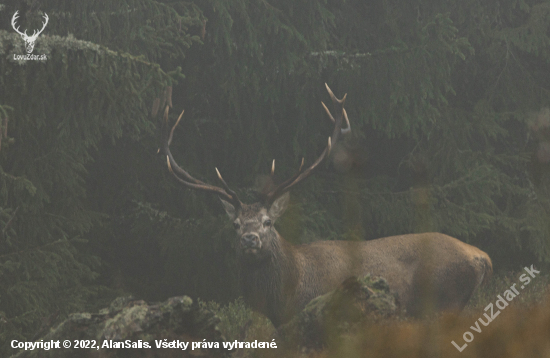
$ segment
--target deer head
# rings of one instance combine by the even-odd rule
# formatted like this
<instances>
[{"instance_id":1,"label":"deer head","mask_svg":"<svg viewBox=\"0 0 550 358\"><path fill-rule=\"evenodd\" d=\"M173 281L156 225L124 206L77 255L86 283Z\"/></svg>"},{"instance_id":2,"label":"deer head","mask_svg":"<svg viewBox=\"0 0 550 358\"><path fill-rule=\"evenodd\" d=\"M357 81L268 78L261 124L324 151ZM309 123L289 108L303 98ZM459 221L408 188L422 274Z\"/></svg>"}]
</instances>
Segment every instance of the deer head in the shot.
<instances>
[{"instance_id":1,"label":"deer head","mask_svg":"<svg viewBox=\"0 0 550 358\"><path fill-rule=\"evenodd\" d=\"M178 181L188 188L212 192L219 196L227 214L232 221L239 239L239 252L247 263L261 261L270 256L277 251L280 244L280 237L273 225L278 218L284 213L289 201L288 191L294 186L310 176L329 154L333 145L335 144L342 133L350 132L350 126L347 114L344 108L345 96L341 99L336 98L330 88L325 84L328 92L333 102L340 107L340 115L335 119L324 103L322 104L329 117L334 124L334 129L331 137L329 137L327 145L320 155L307 169L303 170L304 158L297 172L292 176L278 185L274 186L260 194L261 200L252 204L245 204L240 201L236 193L228 187L217 168L215 168L218 177L223 187L212 186L194 178L177 164L173 157L169 147L176 127L182 118L183 111L172 128L168 131L168 105L164 114L164 131L163 150L166 155L168 168ZM271 175L273 178L275 167L275 159L272 163ZM342 128L342 124L345 119L346 128Z\"/></svg>"},{"instance_id":2,"label":"deer head","mask_svg":"<svg viewBox=\"0 0 550 358\"><path fill-rule=\"evenodd\" d=\"M19 31L19 27L16 27L16 21L18 17L18 11L16 11L12 18L11 24L15 31L20 34L23 39L25 43L26 50L28 54L32 53L37 37L42 33L46 26L49 20L48 15L44 14L45 23L43 21L43 26L40 31L34 30L33 35L29 37L26 33L27 29L23 32Z\"/></svg>"}]
</instances>

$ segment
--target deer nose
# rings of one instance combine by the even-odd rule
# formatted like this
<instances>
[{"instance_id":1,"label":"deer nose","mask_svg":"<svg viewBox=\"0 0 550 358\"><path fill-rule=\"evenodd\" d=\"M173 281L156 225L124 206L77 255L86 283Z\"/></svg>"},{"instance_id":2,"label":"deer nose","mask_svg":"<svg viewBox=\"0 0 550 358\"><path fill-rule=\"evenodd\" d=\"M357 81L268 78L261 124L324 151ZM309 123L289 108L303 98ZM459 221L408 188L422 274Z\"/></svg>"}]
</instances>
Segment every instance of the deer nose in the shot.
<instances>
[{"instance_id":1,"label":"deer nose","mask_svg":"<svg viewBox=\"0 0 550 358\"><path fill-rule=\"evenodd\" d=\"M259 246L259 236L256 234L243 234L241 238L241 243L244 248L254 248Z\"/></svg>"}]
</instances>

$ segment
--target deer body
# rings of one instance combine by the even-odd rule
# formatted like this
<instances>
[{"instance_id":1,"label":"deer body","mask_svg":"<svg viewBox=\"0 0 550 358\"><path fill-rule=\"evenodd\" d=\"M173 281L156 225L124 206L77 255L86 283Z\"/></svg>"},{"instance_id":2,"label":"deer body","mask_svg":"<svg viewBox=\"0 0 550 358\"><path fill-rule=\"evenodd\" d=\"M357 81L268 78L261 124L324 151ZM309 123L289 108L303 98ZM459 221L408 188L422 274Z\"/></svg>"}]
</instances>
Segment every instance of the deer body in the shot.
<instances>
[{"instance_id":1,"label":"deer body","mask_svg":"<svg viewBox=\"0 0 550 358\"><path fill-rule=\"evenodd\" d=\"M242 203L216 170L223 188L207 184L193 177L176 163L169 148L175 128L181 119L183 111L170 131L166 125L162 149L166 156L168 167L177 180L188 188L215 193L219 196L227 214L232 221L237 234L237 249L241 270L241 287L246 302L254 309L266 315L276 327L286 322L312 299L334 289L351 276L364 276L368 273L386 278L392 292L396 294L401 307L410 315L420 315L429 310L463 309L475 289L491 275L492 269L491 259L483 251L449 236L439 233L426 233L394 236L365 242L337 241L323 241L301 245L293 245L282 238L273 225L286 209L289 199L289 189L312 174L329 154L332 146L340 135L350 131L350 126L344 106L345 98L337 99L327 85L327 90L335 105L340 106L340 115L335 119L323 103L324 108L335 126L326 148L310 167L302 171L304 160L297 173L290 178L262 193L263 200L249 205ZM165 108L165 120L167 124L169 107ZM273 176L275 164L273 160L272 171ZM345 120L346 128L341 128Z\"/></svg>"},{"instance_id":2,"label":"deer body","mask_svg":"<svg viewBox=\"0 0 550 358\"><path fill-rule=\"evenodd\" d=\"M428 233L393 236L370 241L322 241L294 246L279 235L273 224L286 208L289 199L287 193L274 202L270 209L256 205L244 205L238 213L229 202L223 201L227 213L232 220L240 238L238 251L241 268L241 288L246 302L254 309L266 315L276 327L286 322L305 307L313 298L333 290L349 277L370 274L384 277L387 281L391 291L397 294L398 301L407 314L418 316L430 310L462 310L477 287L492 274L492 264L488 255L477 248L440 233Z\"/></svg>"},{"instance_id":3,"label":"deer body","mask_svg":"<svg viewBox=\"0 0 550 358\"><path fill-rule=\"evenodd\" d=\"M481 250L442 233L424 233L388 237L364 242L338 241L321 241L309 244L294 246L279 236L277 249L268 260L262 263L252 264L248 262L241 262L241 287L246 302L254 309L266 315L276 327L286 322L294 315L299 312L314 298L335 289L349 276L363 276L369 273L386 278L391 291L397 294L398 301L408 314L415 316L422 314L427 309L426 305L433 305L436 310L462 310L475 290L492 272L492 265L489 256Z\"/></svg>"}]
</instances>

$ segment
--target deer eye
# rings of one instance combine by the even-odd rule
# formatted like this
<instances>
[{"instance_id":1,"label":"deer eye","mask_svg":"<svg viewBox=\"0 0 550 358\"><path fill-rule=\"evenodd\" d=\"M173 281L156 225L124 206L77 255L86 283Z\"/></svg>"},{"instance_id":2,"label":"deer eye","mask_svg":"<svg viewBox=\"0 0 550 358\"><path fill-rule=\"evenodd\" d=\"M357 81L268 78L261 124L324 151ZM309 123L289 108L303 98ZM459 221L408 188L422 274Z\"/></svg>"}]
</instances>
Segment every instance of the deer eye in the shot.
<instances>
[{"instance_id":1,"label":"deer eye","mask_svg":"<svg viewBox=\"0 0 550 358\"><path fill-rule=\"evenodd\" d=\"M268 220L264 221L263 225L264 227L268 227L272 225L272 221L270 219L266 219Z\"/></svg>"},{"instance_id":2,"label":"deer eye","mask_svg":"<svg viewBox=\"0 0 550 358\"><path fill-rule=\"evenodd\" d=\"M238 230L240 228L240 224L238 222L234 222L233 225L235 230Z\"/></svg>"}]
</instances>

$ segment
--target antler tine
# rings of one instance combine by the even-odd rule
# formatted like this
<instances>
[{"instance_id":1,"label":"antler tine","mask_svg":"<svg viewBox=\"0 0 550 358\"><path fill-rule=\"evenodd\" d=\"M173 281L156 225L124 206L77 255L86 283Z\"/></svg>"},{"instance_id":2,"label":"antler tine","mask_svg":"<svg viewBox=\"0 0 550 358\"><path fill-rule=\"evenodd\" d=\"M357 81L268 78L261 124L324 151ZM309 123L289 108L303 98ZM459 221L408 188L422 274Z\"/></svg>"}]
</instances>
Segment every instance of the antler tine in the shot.
<instances>
[{"instance_id":1,"label":"antler tine","mask_svg":"<svg viewBox=\"0 0 550 358\"><path fill-rule=\"evenodd\" d=\"M343 107L343 113L344 119L346 123L346 128L341 128L341 132L342 134L346 134L350 132L351 128L347 113ZM332 115L330 111L324 103L325 102L321 102L322 105L330 119L336 125L336 121ZM340 103L338 99L336 99L336 103Z\"/></svg>"},{"instance_id":2,"label":"antler tine","mask_svg":"<svg viewBox=\"0 0 550 358\"><path fill-rule=\"evenodd\" d=\"M297 172L290 178L281 183L275 188L266 194L266 204L270 205L274 200L294 186L311 175L323 160L330 154L331 150L338 140L340 134L350 132L351 128L344 105L347 94L340 99L337 98L327 84L325 83L327 91L329 94L333 102L341 107L340 115L335 119L325 104L321 102L324 109L335 126L331 137L328 138L327 145L319 157L315 160L313 164L303 171L302 170L304 161L302 158L302 164ZM342 130L342 124L345 119L346 124L346 128Z\"/></svg>"},{"instance_id":3,"label":"antler tine","mask_svg":"<svg viewBox=\"0 0 550 358\"><path fill-rule=\"evenodd\" d=\"M177 164L173 157L169 147L173 137L174 130L179 123L182 117L184 112L181 113L176 122L169 132L168 129L168 120L169 106L166 106L164 113L164 121L163 126L164 128L162 148L166 156L167 164L169 170L180 183L189 188L211 192L214 192L222 198L232 203L237 210L242 205L236 193L229 188L216 167L216 171L225 188L225 190L219 187L207 184L193 177Z\"/></svg>"},{"instance_id":4,"label":"antler tine","mask_svg":"<svg viewBox=\"0 0 550 358\"><path fill-rule=\"evenodd\" d=\"M326 82L325 84L326 88L330 96L334 103L335 102L336 102L342 105L343 105L347 96L347 94L346 93L342 99L339 99L335 96L330 88Z\"/></svg>"},{"instance_id":5,"label":"antler tine","mask_svg":"<svg viewBox=\"0 0 550 358\"><path fill-rule=\"evenodd\" d=\"M283 188L287 185L292 183L297 178L301 175L305 160L303 157L299 168L297 172L291 177L279 185L282 189Z\"/></svg>"},{"instance_id":6,"label":"antler tine","mask_svg":"<svg viewBox=\"0 0 550 358\"><path fill-rule=\"evenodd\" d=\"M346 111L344 107L343 112L344 117L346 124L346 128L342 128L341 131L342 134L346 134L350 132L351 132L351 127L350 122L348 118L347 112Z\"/></svg>"},{"instance_id":7,"label":"antler tine","mask_svg":"<svg viewBox=\"0 0 550 358\"><path fill-rule=\"evenodd\" d=\"M221 174L217 168L217 166L215 169L219 179L221 181L225 188L225 191L230 194L230 196L235 199L231 199L233 200L236 199L238 200L240 206L240 201L239 201L236 193L231 189L230 188L221 175Z\"/></svg>"},{"instance_id":8,"label":"antler tine","mask_svg":"<svg viewBox=\"0 0 550 358\"><path fill-rule=\"evenodd\" d=\"M299 168L297 172L289 178L281 183L273 190L266 194L266 203L270 203L282 194L285 192L283 191L288 185L292 183L302 174L302 170L305 160L303 157ZM274 172L272 169L272 173Z\"/></svg>"},{"instance_id":9,"label":"antler tine","mask_svg":"<svg viewBox=\"0 0 550 358\"><path fill-rule=\"evenodd\" d=\"M234 196L229 195L226 191L218 187L205 184L197 184L189 182L179 177L173 170L172 165L168 156L167 157L167 163L169 170L174 176L177 180L185 186L191 189L202 190L202 191L213 192L226 200L230 202L237 208L242 205L238 198Z\"/></svg>"},{"instance_id":10,"label":"antler tine","mask_svg":"<svg viewBox=\"0 0 550 358\"><path fill-rule=\"evenodd\" d=\"M327 146L322 153L317 159L307 170L302 173L297 173L300 174L296 176L293 180L289 182L288 187L285 191L289 189L291 187L298 183L312 174L313 170L323 161L325 157L329 155L332 148L331 139L331 137L328 137L328 141ZM300 169L300 171L303 165L304 161L302 158L302 165Z\"/></svg>"},{"instance_id":11,"label":"antler tine","mask_svg":"<svg viewBox=\"0 0 550 358\"><path fill-rule=\"evenodd\" d=\"M324 103L324 102L321 101L321 103L323 107L328 115L330 120L334 123L335 123L335 120L330 111Z\"/></svg>"},{"instance_id":12,"label":"antler tine","mask_svg":"<svg viewBox=\"0 0 550 358\"><path fill-rule=\"evenodd\" d=\"M183 114L184 114L184 110L182 110L182 111L178 118L176 122L173 126L170 132L168 140L168 147L171 143L173 138L173 134L175 129L179 123L182 118ZM168 121L168 118L169 106L166 106L165 113L165 121Z\"/></svg>"}]
</instances>

